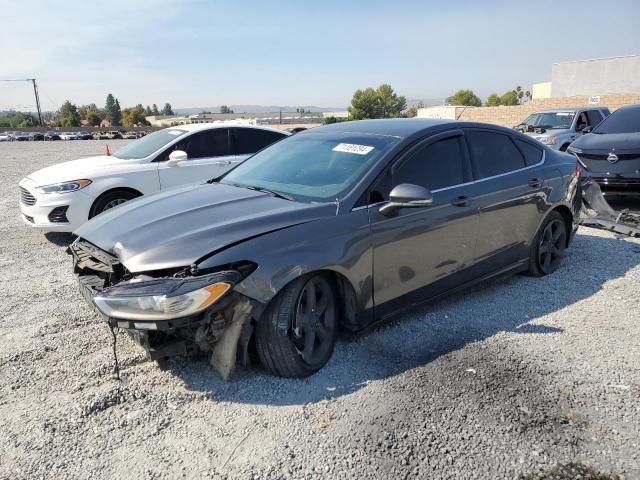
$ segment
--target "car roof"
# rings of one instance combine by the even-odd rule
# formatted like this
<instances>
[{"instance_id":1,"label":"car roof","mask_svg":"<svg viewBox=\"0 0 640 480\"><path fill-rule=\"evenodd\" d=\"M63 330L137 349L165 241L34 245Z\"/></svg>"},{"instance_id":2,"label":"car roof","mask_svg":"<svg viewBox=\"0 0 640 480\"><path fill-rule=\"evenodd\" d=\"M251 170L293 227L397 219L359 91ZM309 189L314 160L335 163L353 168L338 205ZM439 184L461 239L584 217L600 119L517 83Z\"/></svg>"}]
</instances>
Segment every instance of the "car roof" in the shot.
<instances>
[{"instance_id":1,"label":"car roof","mask_svg":"<svg viewBox=\"0 0 640 480\"><path fill-rule=\"evenodd\" d=\"M543 110L534 112L534 114L541 113L553 113L572 112L576 112L582 110L594 110L605 109L608 107L602 106L597 106L589 107L583 106L585 107L576 107L562 108Z\"/></svg>"},{"instance_id":2,"label":"car roof","mask_svg":"<svg viewBox=\"0 0 640 480\"><path fill-rule=\"evenodd\" d=\"M398 137L407 137L428 128L457 122L453 120L418 118L411 118L409 119L382 119L341 122L307 130L298 133L295 135L307 135L316 133L329 132L360 133L383 135Z\"/></svg>"},{"instance_id":3,"label":"car roof","mask_svg":"<svg viewBox=\"0 0 640 480\"><path fill-rule=\"evenodd\" d=\"M165 128L170 129L185 130L189 132L194 132L204 130L219 128L227 128L231 127L238 128L245 128L263 130L282 133L286 135L290 135L290 133L283 130L260 126L229 122L227 123L202 123L181 125Z\"/></svg>"}]
</instances>

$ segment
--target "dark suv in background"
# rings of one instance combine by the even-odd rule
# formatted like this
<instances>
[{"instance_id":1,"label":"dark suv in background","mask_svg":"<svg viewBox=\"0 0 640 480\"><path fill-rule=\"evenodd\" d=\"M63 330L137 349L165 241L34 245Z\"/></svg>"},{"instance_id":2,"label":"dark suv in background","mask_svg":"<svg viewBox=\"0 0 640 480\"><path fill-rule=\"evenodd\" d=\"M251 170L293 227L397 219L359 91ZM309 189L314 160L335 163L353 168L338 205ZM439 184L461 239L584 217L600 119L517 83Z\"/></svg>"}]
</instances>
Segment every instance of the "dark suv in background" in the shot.
<instances>
[{"instance_id":1,"label":"dark suv in background","mask_svg":"<svg viewBox=\"0 0 640 480\"><path fill-rule=\"evenodd\" d=\"M614 112L587 134L582 136L570 145L569 151L577 156L581 164L589 171L591 176L600 186L604 194L612 196L624 195L640 196L640 103L620 108Z\"/></svg>"}]
</instances>

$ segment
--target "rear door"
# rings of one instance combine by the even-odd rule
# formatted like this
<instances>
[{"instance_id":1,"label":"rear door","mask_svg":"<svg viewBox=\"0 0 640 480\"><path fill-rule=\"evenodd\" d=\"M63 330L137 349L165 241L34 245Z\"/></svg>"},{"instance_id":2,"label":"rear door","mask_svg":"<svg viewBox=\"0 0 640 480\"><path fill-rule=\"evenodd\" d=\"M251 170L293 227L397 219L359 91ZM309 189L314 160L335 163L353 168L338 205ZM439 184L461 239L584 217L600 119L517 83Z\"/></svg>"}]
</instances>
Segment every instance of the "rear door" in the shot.
<instances>
[{"instance_id":1,"label":"rear door","mask_svg":"<svg viewBox=\"0 0 640 480\"><path fill-rule=\"evenodd\" d=\"M231 145L232 151L235 156L233 161L234 165L240 163L250 156L275 142L288 136L285 133L275 132L267 130L253 128L231 127Z\"/></svg>"},{"instance_id":2,"label":"rear door","mask_svg":"<svg viewBox=\"0 0 640 480\"><path fill-rule=\"evenodd\" d=\"M473 199L479 210L479 231L474 260L481 275L492 273L528 257L530 243L538 227L541 216L546 210L546 190L544 172L541 168L543 157L543 149L532 143L502 132L489 129L475 128L467 128L465 137L469 146L474 174Z\"/></svg>"},{"instance_id":3,"label":"rear door","mask_svg":"<svg viewBox=\"0 0 640 480\"><path fill-rule=\"evenodd\" d=\"M171 188L179 185L195 183L201 183L221 175L229 169L235 160L235 156L231 154L229 128L214 128L197 132L183 139L164 152L157 160L161 189ZM181 150L187 153L188 159L174 166L166 166L170 153L175 150Z\"/></svg>"},{"instance_id":4,"label":"rear door","mask_svg":"<svg viewBox=\"0 0 640 480\"><path fill-rule=\"evenodd\" d=\"M477 208L469 197L470 165L462 131L456 130L431 137L417 144L385 171L373 187L369 197L377 202L369 207L373 248L373 290L377 316L384 316L449 289L462 281L461 275L473 260L478 222ZM385 216L379 212L380 205L388 200L391 189L403 182L423 186L433 193L433 204L423 208L401 208L391 216Z\"/></svg>"}]
</instances>

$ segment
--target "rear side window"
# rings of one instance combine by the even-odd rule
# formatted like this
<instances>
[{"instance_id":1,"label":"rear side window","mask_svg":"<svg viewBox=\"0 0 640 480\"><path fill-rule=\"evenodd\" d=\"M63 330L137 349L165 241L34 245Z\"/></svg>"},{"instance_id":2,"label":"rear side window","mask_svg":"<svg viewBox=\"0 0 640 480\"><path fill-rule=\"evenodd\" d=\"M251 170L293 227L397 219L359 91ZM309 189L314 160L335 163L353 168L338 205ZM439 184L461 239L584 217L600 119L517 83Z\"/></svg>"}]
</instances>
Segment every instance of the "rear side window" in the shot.
<instances>
[{"instance_id":1,"label":"rear side window","mask_svg":"<svg viewBox=\"0 0 640 480\"><path fill-rule=\"evenodd\" d=\"M405 183L420 185L430 190L435 190L457 185L464 183L464 159L460 137L454 137L441 140L423 147L410 154L406 160L393 169L392 178L393 186Z\"/></svg>"},{"instance_id":2,"label":"rear side window","mask_svg":"<svg viewBox=\"0 0 640 480\"><path fill-rule=\"evenodd\" d=\"M522 152L525 158L525 162L527 166L537 165L542 159L542 149L526 141L516 138L514 140Z\"/></svg>"},{"instance_id":3,"label":"rear side window","mask_svg":"<svg viewBox=\"0 0 640 480\"><path fill-rule=\"evenodd\" d=\"M485 178L506 173L523 168L526 166L523 156L508 135L489 131L472 130L465 133L467 138L471 154L475 162L478 172L480 178Z\"/></svg>"},{"instance_id":4,"label":"rear side window","mask_svg":"<svg viewBox=\"0 0 640 480\"><path fill-rule=\"evenodd\" d=\"M264 130L244 128L232 129L233 133L234 154L237 155L252 154L257 152L286 136L285 134Z\"/></svg>"}]
</instances>

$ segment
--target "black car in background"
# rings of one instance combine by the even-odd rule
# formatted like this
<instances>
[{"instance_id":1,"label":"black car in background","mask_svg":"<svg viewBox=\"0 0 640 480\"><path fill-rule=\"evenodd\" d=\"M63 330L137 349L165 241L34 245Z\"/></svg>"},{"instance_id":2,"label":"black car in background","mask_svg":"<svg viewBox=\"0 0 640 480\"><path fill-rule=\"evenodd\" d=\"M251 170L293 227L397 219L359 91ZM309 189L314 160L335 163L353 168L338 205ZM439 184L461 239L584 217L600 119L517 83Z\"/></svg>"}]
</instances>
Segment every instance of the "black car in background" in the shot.
<instances>
[{"instance_id":1,"label":"black car in background","mask_svg":"<svg viewBox=\"0 0 640 480\"><path fill-rule=\"evenodd\" d=\"M44 135L44 140L47 141L53 141L60 140L60 135L55 132L49 131L51 132L46 132Z\"/></svg>"},{"instance_id":2,"label":"black car in background","mask_svg":"<svg viewBox=\"0 0 640 480\"><path fill-rule=\"evenodd\" d=\"M575 154L593 179L599 184L604 194L612 196L640 196L640 104L623 107L615 111L587 134L580 137L570 145L568 151Z\"/></svg>"},{"instance_id":3,"label":"black car in background","mask_svg":"<svg viewBox=\"0 0 640 480\"><path fill-rule=\"evenodd\" d=\"M44 134L40 132L33 132L29 133L29 140L32 141L43 141L44 139Z\"/></svg>"},{"instance_id":4,"label":"black car in background","mask_svg":"<svg viewBox=\"0 0 640 480\"><path fill-rule=\"evenodd\" d=\"M203 183L136 199L95 217L75 231L79 237L70 248L83 295L112 326L130 331L156 359L195 348L213 353L212 362L224 376L239 354L254 349L262 364L274 374L289 377L306 377L321 368L331 357L338 329L361 331L419 304L511 273L526 272L533 276L548 275L558 267L577 225L580 206L579 171L575 157L549 148L513 130L485 124L423 119L349 121L302 131L263 149L221 177Z\"/></svg>"}]
</instances>

